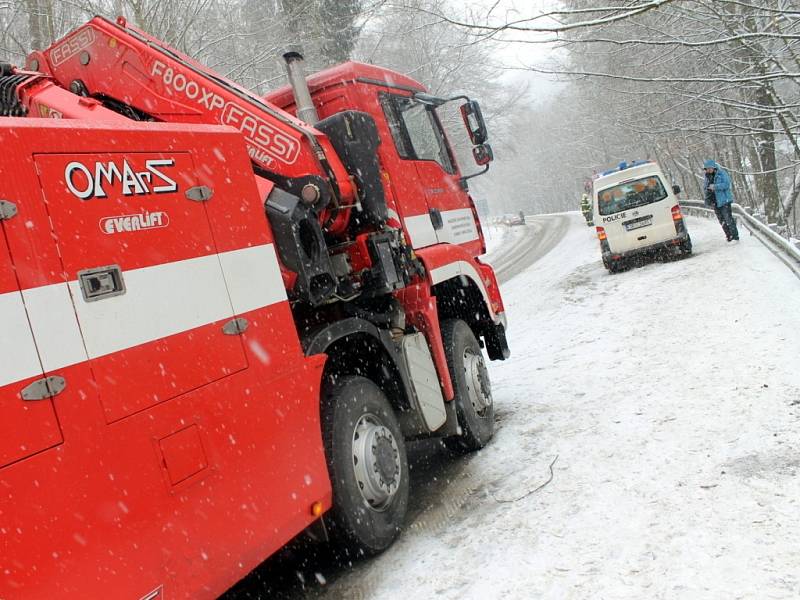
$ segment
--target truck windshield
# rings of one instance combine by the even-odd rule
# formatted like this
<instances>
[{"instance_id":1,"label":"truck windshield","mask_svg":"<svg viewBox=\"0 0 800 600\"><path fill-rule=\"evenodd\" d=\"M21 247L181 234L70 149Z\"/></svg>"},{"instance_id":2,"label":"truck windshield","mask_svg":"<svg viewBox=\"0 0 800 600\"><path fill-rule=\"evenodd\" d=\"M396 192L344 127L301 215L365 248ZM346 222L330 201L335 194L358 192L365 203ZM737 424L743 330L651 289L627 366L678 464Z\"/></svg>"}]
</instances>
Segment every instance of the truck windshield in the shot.
<instances>
[{"instance_id":1,"label":"truck windshield","mask_svg":"<svg viewBox=\"0 0 800 600\"><path fill-rule=\"evenodd\" d=\"M660 201L667 197L667 192L658 176L650 176L625 182L612 187L601 190L598 194L598 207L600 215L608 215Z\"/></svg>"}]
</instances>

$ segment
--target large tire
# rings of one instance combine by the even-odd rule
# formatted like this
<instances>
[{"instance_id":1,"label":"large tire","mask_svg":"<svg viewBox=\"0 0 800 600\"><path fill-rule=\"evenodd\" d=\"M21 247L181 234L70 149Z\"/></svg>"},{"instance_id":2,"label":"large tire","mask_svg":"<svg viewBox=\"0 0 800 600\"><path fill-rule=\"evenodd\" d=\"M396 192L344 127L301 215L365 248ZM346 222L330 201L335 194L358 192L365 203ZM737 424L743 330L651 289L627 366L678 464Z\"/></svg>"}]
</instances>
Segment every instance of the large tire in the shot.
<instances>
[{"instance_id":1,"label":"large tire","mask_svg":"<svg viewBox=\"0 0 800 600\"><path fill-rule=\"evenodd\" d=\"M491 391L491 385L481 348L470 327L462 320L453 319L442 322L442 337L448 365L455 393L456 411L460 433L444 440L447 447L456 452L463 453L474 451L484 447L492 438L494 431L494 408Z\"/></svg>"},{"instance_id":2,"label":"large tire","mask_svg":"<svg viewBox=\"0 0 800 600\"><path fill-rule=\"evenodd\" d=\"M622 259L617 259L615 260L609 259L606 264L606 268L607 268L610 274L616 274L624 270L627 265L623 261Z\"/></svg>"},{"instance_id":3,"label":"large tire","mask_svg":"<svg viewBox=\"0 0 800 600\"><path fill-rule=\"evenodd\" d=\"M391 545L403 526L408 504L409 472L404 441L395 415L383 392L371 381L362 377L348 376L329 386L323 398L322 409L323 440L333 492L333 507L326 520L332 540L348 554L357 557L377 554Z\"/></svg>"}]
</instances>

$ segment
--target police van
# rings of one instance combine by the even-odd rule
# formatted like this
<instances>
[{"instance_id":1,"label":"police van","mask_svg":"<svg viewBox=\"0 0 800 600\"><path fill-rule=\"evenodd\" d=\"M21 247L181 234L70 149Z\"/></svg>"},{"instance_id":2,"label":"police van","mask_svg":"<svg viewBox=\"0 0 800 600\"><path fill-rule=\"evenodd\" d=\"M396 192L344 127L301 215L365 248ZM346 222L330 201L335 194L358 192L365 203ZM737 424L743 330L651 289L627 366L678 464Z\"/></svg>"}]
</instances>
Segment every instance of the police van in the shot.
<instances>
[{"instance_id":1,"label":"police van","mask_svg":"<svg viewBox=\"0 0 800 600\"><path fill-rule=\"evenodd\" d=\"M601 249L603 264L612 273L624 269L632 258L644 254L665 251L673 255L686 256L692 253L692 243L683 218L677 196L681 190L676 184L670 188L659 166L653 161L635 161L631 163L621 162L618 167L601 173L593 182L593 217Z\"/></svg>"}]
</instances>

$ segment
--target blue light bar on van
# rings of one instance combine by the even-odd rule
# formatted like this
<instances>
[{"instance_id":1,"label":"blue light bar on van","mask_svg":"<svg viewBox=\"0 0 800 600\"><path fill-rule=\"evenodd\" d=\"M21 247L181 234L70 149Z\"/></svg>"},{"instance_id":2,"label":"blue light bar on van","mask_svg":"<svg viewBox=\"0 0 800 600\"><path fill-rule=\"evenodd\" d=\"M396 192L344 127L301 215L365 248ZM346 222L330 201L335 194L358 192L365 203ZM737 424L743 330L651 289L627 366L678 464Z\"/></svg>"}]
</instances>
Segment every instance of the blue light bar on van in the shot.
<instances>
[{"instance_id":1,"label":"blue light bar on van","mask_svg":"<svg viewBox=\"0 0 800 600\"><path fill-rule=\"evenodd\" d=\"M629 163L625 161L620 162L618 166L614 168L601 172L599 176L603 176L614 173L622 171L626 169L654 162L650 160L635 160Z\"/></svg>"}]
</instances>

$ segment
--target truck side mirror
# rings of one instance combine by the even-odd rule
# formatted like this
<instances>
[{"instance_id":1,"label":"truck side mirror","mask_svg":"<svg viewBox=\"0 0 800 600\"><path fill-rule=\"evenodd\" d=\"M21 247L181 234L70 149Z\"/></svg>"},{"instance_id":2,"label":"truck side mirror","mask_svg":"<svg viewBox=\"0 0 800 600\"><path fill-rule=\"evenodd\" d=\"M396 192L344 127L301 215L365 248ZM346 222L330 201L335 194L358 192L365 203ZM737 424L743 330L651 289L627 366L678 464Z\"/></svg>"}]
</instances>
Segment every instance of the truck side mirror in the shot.
<instances>
[{"instance_id":1,"label":"truck side mirror","mask_svg":"<svg viewBox=\"0 0 800 600\"><path fill-rule=\"evenodd\" d=\"M461 115L469 135L471 141L473 145L482 145L488 140L488 131L478 102L473 100L469 100L460 107Z\"/></svg>"},{"instance_id":2,"label":"truck side mirror","mask_svg":"<svg viewBox=\"0 0 800 600\"><path fill-rule=\"evenodd\" d=\"M680 194L681 190L681 188L677 185L673 185L672 188L673 193L676 195Z\"/></svg>"},{"instance_id":3,"label":"truck side mirror","mask_svg":"<svg viewBox=\"0 0 800 600\"><path fill-rule=\"evenodd\" d=\"M480 166L488 165L493 159L493 152L489 143L483 143L482 144L475 146L472 151L475 162Z\"/></svg>"}]
</instances>

